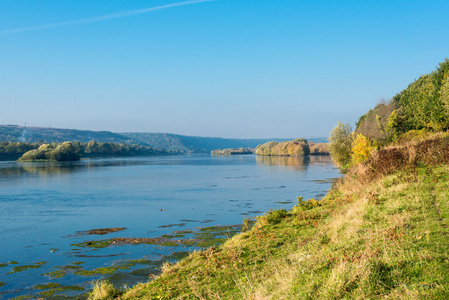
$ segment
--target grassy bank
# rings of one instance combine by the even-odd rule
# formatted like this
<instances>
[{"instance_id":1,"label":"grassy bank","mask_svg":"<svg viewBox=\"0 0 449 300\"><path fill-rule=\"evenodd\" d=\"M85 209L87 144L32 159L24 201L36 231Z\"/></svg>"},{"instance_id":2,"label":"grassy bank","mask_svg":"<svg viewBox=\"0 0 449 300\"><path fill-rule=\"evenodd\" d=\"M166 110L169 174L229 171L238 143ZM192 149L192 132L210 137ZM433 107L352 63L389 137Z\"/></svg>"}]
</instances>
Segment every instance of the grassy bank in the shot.
<instances>
[{"instance_id":1,"label":"grassy bank","mask_svg":"<svg viewBox=\"0 0 449 300\"><path fill-rule=\"evenodd\" d=\"M435 145L419 153L419 160L402 160L402 165L394 169L380 169L374 175L370 166L383 166L381 159L391 159L391 155L374 153L370 161L348 173L342 181L320 201L298 199L298 205L290 211L276 209L259 218L250 230L235 236L219 247L214 247L202 252L195 252L176 264L164 264L163 273L150 282L141 284L121 293L104 284L97 287L92 296L104 292L102 300L113 296L120 299L449 299L449 167L446 163L438 164L438 160L425 159L428 157L436 157L448 144L441 141L437 144L428 141L433 139L390 148L395 157L400 149L407 149L406 153L414 153L425 145Z\"/></svg>"}]
</instances>

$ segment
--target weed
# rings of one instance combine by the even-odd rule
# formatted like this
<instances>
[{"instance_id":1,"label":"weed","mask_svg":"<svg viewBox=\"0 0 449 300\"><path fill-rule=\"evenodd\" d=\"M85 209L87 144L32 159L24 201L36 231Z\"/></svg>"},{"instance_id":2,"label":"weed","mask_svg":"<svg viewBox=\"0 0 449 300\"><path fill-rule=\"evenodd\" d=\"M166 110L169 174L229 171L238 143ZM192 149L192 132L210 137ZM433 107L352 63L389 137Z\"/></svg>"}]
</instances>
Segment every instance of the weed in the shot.
<instances>
[{"instance_id":1,"label":"weed","mask_svg":"<svg viewBox=\"0 0 449 300\"><path fill-rule=\"evenodd\" d=\"M97 281L93 283L93 289L88 298L90 300L103 300L112 299L119 294L119 291L110 283L106 281Z\"/></svg>"}]
</instances>

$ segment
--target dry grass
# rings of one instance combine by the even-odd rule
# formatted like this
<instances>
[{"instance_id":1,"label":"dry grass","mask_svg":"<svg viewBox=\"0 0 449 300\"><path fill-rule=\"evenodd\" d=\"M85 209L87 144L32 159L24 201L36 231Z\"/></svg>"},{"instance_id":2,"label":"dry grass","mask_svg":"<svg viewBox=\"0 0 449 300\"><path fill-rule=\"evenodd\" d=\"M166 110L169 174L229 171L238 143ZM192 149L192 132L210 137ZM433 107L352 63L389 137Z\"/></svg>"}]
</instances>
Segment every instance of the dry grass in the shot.
<instances>
[{"instance_id":1,"label":"dry grass","mask_svg":"<svg viewBox=\"0 0 449 300\"><path fill-rule=\"evenodd\" d=\"M93 285L93 290L90 294L88 298L90 300L101 300L114 299L115 296L117 296L118 292L111 283L110 283L106 281L96 281Z\"/></svg>"}]
</instances>

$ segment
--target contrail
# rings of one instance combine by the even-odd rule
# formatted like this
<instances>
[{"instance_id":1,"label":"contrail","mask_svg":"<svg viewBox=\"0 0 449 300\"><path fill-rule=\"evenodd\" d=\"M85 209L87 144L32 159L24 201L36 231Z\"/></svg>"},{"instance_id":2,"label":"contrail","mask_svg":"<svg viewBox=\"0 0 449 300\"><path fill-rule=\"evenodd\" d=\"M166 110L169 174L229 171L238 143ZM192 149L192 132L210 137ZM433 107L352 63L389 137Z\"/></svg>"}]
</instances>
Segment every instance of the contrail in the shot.
<instances>
[{"instance_id":1,"label":"contrail","mask_svg":"<svg viewBox=\"0 0 449 300\"><path fill-rule=\"evenodd\" d=\"M160 10L176 7L195 4L206 2L212 2L217 0L195 0L191 1L187 1L174 3L166 5L148 8L127 11L95 17L84 19L56 23L26 27L0 31L0 35L2 35L25 32L41 30L70 25L77 25L94 23L114 19L123 18L136 15L144 14Z\"/></svg>"}]
</instances>

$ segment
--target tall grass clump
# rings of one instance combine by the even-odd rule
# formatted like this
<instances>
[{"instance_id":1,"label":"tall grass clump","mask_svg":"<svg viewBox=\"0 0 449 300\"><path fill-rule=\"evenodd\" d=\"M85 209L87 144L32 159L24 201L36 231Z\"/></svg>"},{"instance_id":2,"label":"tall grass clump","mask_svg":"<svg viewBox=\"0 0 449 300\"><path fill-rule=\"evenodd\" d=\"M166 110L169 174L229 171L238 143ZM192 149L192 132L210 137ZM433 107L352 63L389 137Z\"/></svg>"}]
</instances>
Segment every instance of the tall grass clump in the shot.
<instances>
[{"instance_id":1,"label":"tall grass clump","mask_svg":"<svg viewBox=\"0 0 449 300\"><path fill-rule=\"evenodd\" d=\"M117 296L119 295L119 291L110 283L107 281L95 281L93 285L93 289L91 293L89 294L88 299L89 300L106 300L113 299Z\"/></svg>"}]
</instances>

